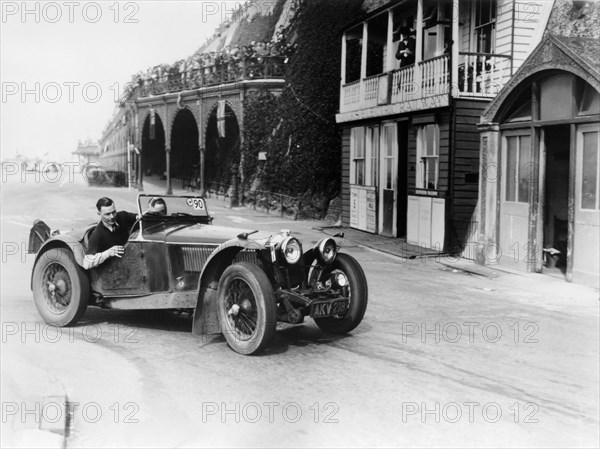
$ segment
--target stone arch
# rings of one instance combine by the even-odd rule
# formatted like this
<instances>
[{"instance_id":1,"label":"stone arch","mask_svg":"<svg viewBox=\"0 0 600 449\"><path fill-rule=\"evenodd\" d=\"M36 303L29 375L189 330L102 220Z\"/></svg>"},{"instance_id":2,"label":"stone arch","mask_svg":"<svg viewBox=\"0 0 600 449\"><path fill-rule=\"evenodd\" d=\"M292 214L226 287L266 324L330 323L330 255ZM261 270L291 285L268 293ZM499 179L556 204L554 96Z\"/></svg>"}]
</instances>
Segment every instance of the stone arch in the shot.
<instances>
[{"instance_id":1,"label":"stone arch","mask_svg":"<svg viewBox=\"0 0 600 449\"><path fill-rule=\"evenodd\" d=\"M226 104L234 113L237 119L241 129L243 129L243 107L242 102L238 95L228 98L220 98L225 100ZM202 116L202 127L204 131L204 136L206 136L207 127L209 118L212 113L217 110L218 102L219 98L215 98L213 101L204 100L203 107L204 114Z\"/></svg>"},{"instance_id":2,"label":"stone arch","mask_svg":"<svg viewBox=\"0 0 600 449\"><path fill-rule=\"evenodd\" d=\"M145 176L157 175L162 177L166 169L166 160L165 156L166 140L164 123L159 112L154 112L154 127L152 124L152 112L148 110L140 128L141 136L142 169Z\"/></svg>"},{"instance_id":3,"label":"stone arch","mask_svg":"<svg viewBox=\"0 0 600 449\"><path fill-rule=\"evenodd\" d=\"M232 104L229 101L225 101L225 136L219 134L217 122L217 116L218 102L214 102L206 116L206 126L204 135L205 139L205 185L208 187L215 186L230 185L233 177L232 169L239 166L241 154L241 123Z\"/></svg>"},{"instance_id":4,"label":"stone arch","mask_svg":"<svg viewBox=\"0 0 600 449\"><path fill-rule=\"evenodd\" d=\"M172 131L175 119L179 112L180 112L184 109L190 112L193 116L197 126L199 130L201 126L199 108L196 104L199 98L195 97L186 99L182 98L180 103L169 104L169 120L168 129Z\"/></svg>"},{"instance_id":5,"label":"stone arch","mask_svg":"<svg viewBox=\"0 0 600 449\"><path fill-rule=\"evenodd\" d=\"M169 144L171 163L171 177L176 178L189 177L198 178L200 174L199 130L196 117L191 109L184 107L177 110L173 115L170 130L170 140Z\"/></svg>"}]
</instances>

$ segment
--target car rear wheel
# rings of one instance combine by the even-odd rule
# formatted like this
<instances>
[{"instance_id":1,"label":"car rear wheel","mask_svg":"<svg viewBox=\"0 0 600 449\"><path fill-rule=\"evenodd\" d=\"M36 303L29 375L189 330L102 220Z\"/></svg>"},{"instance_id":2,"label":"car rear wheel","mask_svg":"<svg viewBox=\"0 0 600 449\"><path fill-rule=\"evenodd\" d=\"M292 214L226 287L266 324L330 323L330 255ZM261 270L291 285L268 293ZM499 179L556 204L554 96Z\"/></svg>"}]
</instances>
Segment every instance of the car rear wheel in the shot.
<instances>
[{"instance_id":1,"label":"car rear wheel","mask_svg":"<svg viewBox=\"0 0 600 449\"><path fill-rule=\"evenodd\" d=\"M339 334L343 334L351 331L359 325L363 318L366 310L368 299L368 289L366 277L359 263L351 256L340 252L332 263L324 267L318 275L318 280L323 282L330 278L333 274L340 272L344 274L348 282L348 286L345 288L350 301L348 311L342 316L336 316L314 319L319 328L328 333Z\"/></svg>"},{"instance_id":2,"label":"car rear wheel","mask_svg":"<svg viewBox=\"0 0 600 449\"><path fill-rule=\"evenodd\" d=\"M240 354L249 355L257 353L265 349L274 336L277 322L276 307L271 284L265 273L255 264L242 262L229 266L224 272L219 282L218 291L218 311L222 331L230 347Z\"/></svg>"},{"instance_id":3,"label":"car rear wheel","mask_svg":"<svg viewBox=\"0 0 600 449\"><path fill-rule=\"evenodd\" d=\"M84 313L87 307L90 293L90 288L88 279L82 268L77 264L70 250L63 248L55 248L47 251L39 257L33 272L33 292L35 305L45 322L51 325L60 327L75 324Z\"/></svg>"}]
</instances>

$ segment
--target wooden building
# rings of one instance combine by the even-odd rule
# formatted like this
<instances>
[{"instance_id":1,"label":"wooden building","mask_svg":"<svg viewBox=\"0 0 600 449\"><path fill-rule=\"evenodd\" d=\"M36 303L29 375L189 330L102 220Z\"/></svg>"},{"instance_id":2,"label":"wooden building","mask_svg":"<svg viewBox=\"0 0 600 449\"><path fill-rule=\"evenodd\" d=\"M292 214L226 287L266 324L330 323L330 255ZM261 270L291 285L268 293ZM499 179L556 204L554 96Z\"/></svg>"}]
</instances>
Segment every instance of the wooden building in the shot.
<instances>
[{"instance_id":1,"label":"wooden building","mask_svg":"<svg viewBox=\"0 0 600 449\"><path fill-rule=\"evenodd\" d=\"M477 259L479 263L509 266L523 271L552 273L565 276L567 280L591 285L598 288L600 271L600 193L599 189L600 105L600 39L557 36L548 34L484 113L481 125L481 167Z\"/></svg>"},{"instance_id":2,"label":"wooden building","mask_svg":"<svg viewBox=\"0 0 600 449\"><path fill-rule=\"evenodd\" d=\"M342 222L350 227L388 237L405 238L407 242L427 248L465 253L469 258L473 256L467 237L475 225L473 218L478 197L479 176L479 133L477 126L483 111L540 41L553 2L542 2L532 9L527 1L511 0L469 1L407 0L386 3L345 28L342 40L340 111L335 118L342 130ZM401 58L397 51L406 47L413 50L413 58Z\"/></svg>"}]
</instances>

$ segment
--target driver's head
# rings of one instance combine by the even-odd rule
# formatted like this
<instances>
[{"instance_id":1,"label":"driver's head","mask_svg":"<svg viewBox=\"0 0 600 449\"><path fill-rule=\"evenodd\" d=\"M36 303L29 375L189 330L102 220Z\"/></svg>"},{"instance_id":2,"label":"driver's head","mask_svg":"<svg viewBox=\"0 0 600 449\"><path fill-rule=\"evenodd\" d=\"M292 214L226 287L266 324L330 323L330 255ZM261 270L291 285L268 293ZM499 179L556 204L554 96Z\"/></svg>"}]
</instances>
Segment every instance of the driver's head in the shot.
<instances>
[{"instance_id":1,"label":"driver's head","mask_svg":"<svg viewBox=\"0 0 600 449\"><path fill-rule=\"evenodd\" d=\"M107 197L102 197L97 201L96 205L98 213L102 222L106 225L112 226L115 224L116 216L116 208L113 200Z\"/></svg>"},{"instance_id":2,"label":"driver's head","mask_svg":"<svg viewBox=\"0 0 600 449\"><path fill-rule=\"evenodd\" d=\"M157 197L153 198L151 198L149 202L149 212L159 215L166 215L167 213L167 209L166 204L163 198Z\"/></svg>"}]
</instances>

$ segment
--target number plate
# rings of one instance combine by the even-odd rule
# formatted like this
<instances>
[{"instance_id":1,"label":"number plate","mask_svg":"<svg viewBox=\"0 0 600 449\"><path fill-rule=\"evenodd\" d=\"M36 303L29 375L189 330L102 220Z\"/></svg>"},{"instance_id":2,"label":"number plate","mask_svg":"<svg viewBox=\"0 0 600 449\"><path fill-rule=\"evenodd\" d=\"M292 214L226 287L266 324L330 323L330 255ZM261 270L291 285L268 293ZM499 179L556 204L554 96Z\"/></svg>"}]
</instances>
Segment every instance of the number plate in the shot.
<instances>
[{"instance_id":1,"label":"number plate","mask_svg":"<svg viewBox=\"0 0 600 449\"><path fill-rule=\"evenodd\" d=\"M327 301L322 301L311 304L311 309L310 316L314 318L328 317L335 315L345 315L348 310L349 306L349 299L345 298L341 299Z\"/></svg>"}]
</instances>

